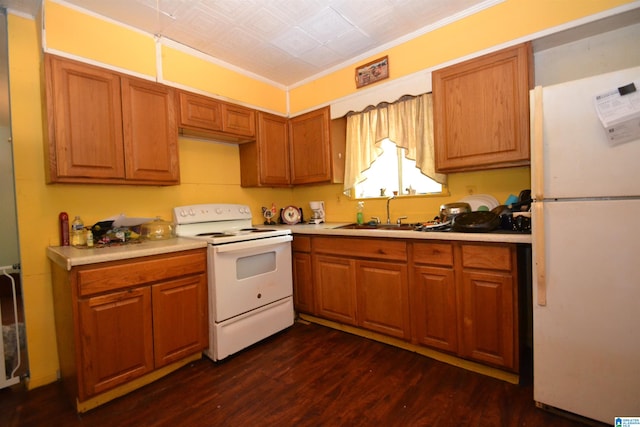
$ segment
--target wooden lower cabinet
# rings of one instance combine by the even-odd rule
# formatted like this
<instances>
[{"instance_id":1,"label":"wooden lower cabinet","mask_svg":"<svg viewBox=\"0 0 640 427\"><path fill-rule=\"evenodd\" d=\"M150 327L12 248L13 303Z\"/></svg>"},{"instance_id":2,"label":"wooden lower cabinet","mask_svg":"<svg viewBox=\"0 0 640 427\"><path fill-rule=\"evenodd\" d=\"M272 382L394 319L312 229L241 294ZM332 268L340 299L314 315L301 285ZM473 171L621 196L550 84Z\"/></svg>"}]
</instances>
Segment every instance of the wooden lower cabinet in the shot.
<instances>
[{"instance_id":1,"label":"wooden lower cabinet","mask_svg":"<svg viewBox=\"0 0 640 427\"><path fill-rule=\"evenodd\" d=\"M467 244L460 247L462 269L459 285L461 292L459 299L461 318L462 336L460 356L517 371L519 369L518 356L517 271L516 251L514 246L481 244Z\"/></svg>"},{"instance_id":2,"label":"wooden lower cabinet","mask_svg":"<svg viewBox=\"0 0 640 427\"><path fill-rule=\"evenodd\" d=\"M78 266L68 271L52 263L52 278L58 349L62 379L71 395L81 403L151 373L172 363L201 352L208 344L206 248L174 253Z\"/></svg>"},{"instance_id":3,"label":"wooden lower cabinet","mask_svg":"<svg viewBox=\"0 0 640 427\"><path fill-rule=\"evenodd\" d=\"M154 369L153 354L153 333L151 303L151 293L149 287L143 287L78 300L79 313L81 364L82 396L90 396L98 394L150 372Z\"/></svg>"},{"instance_id":4,"label":"wooden lower cabinet","mask_svg":"<svg viewBox=\"0 0 640 427\"><path fill-rule=\"evenodd\" d=\"M152 286L154 364L156 368L164 366L203 349L203 344L208 343L208 323L203 321L206 317L206 310L202 303L207 301L207 280L205 274L199 274L193 276L165 282Z\"/></svg>"},{"instance_id":5,"label":"wooden lower cabinet","mask_svg":"<svg viewBox=\"0 0 640 427\"><path fill-rule=\"evenodd\" d=\"M411 304L415 338L419 344L454 353L458 351L456 300L456 285L454 272L452 267L418 266L414 267Z\"/></svg>"},{"instance_id":6,"label":"wooden lower cabinet","mask_svg":"<svg viewBox=\"0 0 640 427\"><path fill-rule=\"evenodd\" d=\"M361 239L314 237L311 242L312 252L312 266L314 273L315 306L317 315L324 318L353 326L357 326L391 336L406 339L410 338L410 319L408 305L408 279L406 243L387 239Z\"/></svg>"},{"instance_id":7,"label":"wooden lower cabinet","mask_svg":"<svg viewBox=\"0 0 640 427\"><path fill-rule=\"evenodd\" d=\"M293 290L294 307L296 311L311 314L315 314L315 301L313 287L310 247L311 238L306 236L295 236L292 245Z\"/></svg>"},{"instance_id":8,"label":"wooden lower cabinet","mask_svg":"<svg viewBox=\"0 0 640 427\"><path fill-rule=\"evenodd\" d=\"M514 372L519 370L518 301L518 278L516 245L505 243L482 243L442 241L408 241L386 238L357 238L318 236L304 236L294 251L294 294L298 311L347 325L355 326L449 353L460 357Z\"/></svg>"},{"instance_id":9,"label":"wooden lower cabinet","mask_svg":"<svg viewBox=\"0 0 640 427\"><path fill-rule=\"evenodd\" d=\"M518 369L517 284L516 250L514 245L507 244L430 242L413 244L413 280L411 288L412 318L415 327L414 340L423 345L453 353L461 357L515 371Z\"/></svg>"},{"instance_id":10,"label":"wooden lower cabinet","mask_svg":"<svg viewBox=\"0 0 640 427\"><path fill-rule=\"evenodd\" d=\"M323 255L316 255L313 260L313 267L315 271L315 293L317 308L316 313L322 317L350 325L356 325L356 296L355 287L356 279L355 260L340 257Z\"/></svg>"},{"instance_id":11,"label":"wooden lower cabinet","mask_svg":"<svg viewBox=\"0 0 640 427\"><path fill-rule=\"evenodd\" d=\"M377 261L357 261L356 279L358 324L364 328L399 338L410 338L410 325L408 301L408 280L406 264L393 263Z\"/></svg>"}]
</instances>

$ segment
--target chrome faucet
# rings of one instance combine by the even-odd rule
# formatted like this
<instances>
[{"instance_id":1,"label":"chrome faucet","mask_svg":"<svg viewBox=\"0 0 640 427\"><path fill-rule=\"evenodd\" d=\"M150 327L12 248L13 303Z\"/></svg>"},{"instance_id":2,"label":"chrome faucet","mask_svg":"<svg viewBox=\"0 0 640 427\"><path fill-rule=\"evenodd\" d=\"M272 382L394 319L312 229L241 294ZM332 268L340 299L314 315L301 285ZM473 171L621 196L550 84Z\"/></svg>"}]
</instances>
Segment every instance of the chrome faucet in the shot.
<instances>
[{"instance_id":1,"label":"chrome faucet","mask_svg":"<svg viewBox=\"0 0 640 427\"><path fill-rule=\"evenodd\" d=\"M386 209L387 215L386 225L387 224L391 224L390 213L389 207L390 203L390 201L396 197L395 195L392 196L387 199Z\"/></svg>"}]
</instances>

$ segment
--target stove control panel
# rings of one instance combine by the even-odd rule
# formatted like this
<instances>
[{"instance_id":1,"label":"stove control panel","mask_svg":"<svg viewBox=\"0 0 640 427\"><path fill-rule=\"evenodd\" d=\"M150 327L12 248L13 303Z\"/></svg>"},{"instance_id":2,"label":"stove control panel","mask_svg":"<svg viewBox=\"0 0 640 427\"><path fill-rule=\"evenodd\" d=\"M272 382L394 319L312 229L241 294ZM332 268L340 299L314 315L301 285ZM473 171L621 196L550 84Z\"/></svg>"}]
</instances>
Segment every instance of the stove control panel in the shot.
<instances>
[{"instance_id":1,"label":"stove control panel","mask_svg":"<svg viewBox=\"0 0 640 427\"><path fill-rule=\"evenodd\" d=\"M173 208L173 219L176 224L187 224L207 222L212 222L238 220L248 219L251 220L252 216L250 208L246 205L234 204L200 204L196 205L190 205Z\"/></svg>"}]
</instances>

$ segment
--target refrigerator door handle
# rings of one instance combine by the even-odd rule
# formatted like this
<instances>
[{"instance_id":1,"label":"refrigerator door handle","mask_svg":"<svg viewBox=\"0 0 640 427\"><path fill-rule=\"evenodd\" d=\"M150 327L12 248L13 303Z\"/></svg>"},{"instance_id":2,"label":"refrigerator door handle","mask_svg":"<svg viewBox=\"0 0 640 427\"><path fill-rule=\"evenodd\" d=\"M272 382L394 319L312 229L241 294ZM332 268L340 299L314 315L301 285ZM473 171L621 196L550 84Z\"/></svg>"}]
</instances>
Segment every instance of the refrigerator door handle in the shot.
<instances>
[{"instance_id":1,"label":"refrigerator door handle","mask_svg":"<svg viewBox=\"0 0 640 427\"><path fill-rule=\"evenodd\" d=\"M546 284L545 243L544 210L542 202L544 198L544 173L542 160L544 152L543 123L543 92L541 86L537 86L533 91L533 96L534 104L532 109L533 113L532 136L532 190L533 197L537 202L532 205L534 224L532 224L535 253L534 264L535 262L537 296L536 301L539 306L546 306L547 302Z\"/></svg>"},{"instance_id":2,"label":"refrigerator door handle","mask_svg":"<svg viewBox=\"0 0 640 427\"><path fill-rule=\"evenodd\" d=\"M533 91L534 104L532 107L533 121L531 129L532 135L532 157L531 161L532 165L532 198L541 202L544 197L544 177L543 162L544 148L543 125L543 90L542 86L536 86Z\"/></svg>"},{"instance_id":3,"label":"refrigerator door handle","mask_svg":"<svg viewBox=\"0 0 640 427\"><path fill-rule=\"evenodd\" d=\"M537 296L536 301L539 306L547 306L547 293L546 272L545 253L544 249L545 245L544 218L544 210L543 203L539 202L532 203L532 214L534 222L531 227L534 231L533 235L535 251L534 262L536 274L536 282Z\"/></svg>"}]
</instances>

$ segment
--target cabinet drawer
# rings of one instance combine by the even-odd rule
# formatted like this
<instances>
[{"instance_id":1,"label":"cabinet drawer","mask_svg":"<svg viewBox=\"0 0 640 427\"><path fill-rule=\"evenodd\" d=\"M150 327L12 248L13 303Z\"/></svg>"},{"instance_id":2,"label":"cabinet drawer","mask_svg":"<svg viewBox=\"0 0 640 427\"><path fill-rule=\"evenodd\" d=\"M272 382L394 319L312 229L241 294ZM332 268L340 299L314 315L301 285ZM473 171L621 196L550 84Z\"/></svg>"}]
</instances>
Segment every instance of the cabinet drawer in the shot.
<instances>
[{"instance_id":1,"label":"cabinet drawer","mask_svg":"<svg viewBox=\"0 0 640 427\"><path fill-rule=\"evenodd\" d=\"M81 267L77 272L78 295L82 297L103 292L132 287L165 279L206 272L206 249L196 250L141 258L125 261L119 261L111 263L106 263L100 266L93 265L85 268Z\"/></svg>"},{"instance_id":2,"label":"cabinet drawer","mask_svg":"<svg viewBox=\"0 0 640 427\"><path fill-rule=\"evenodd\" d=\"M512 267L511 259L512 245L496 246L474 245L462 245L462 259L463 267L499 270L505 270L510 271Z\"/></svg>"},{"instance_id":3,"label":"cabinet drawer","mask_svg":"<svg viewBox=\"0 0 640 427\"><path fill-rule=\"evenodd\" d=\"M295 236L292 243L292 250L298 252L310 252L311 250L311 239L310 237L302 236L304 237Z\"/></svg>"},{"instance_id":4,"label":"cabinet drawer","mask_svg":"<svg viewBox=\"0 0 640 427\"><path fill-rule=\"evenodd\" d=\"M312 245L314 253L324 253L347 256L351 258L355 257L383 259L389 261L407 261L407 248L405 242L388 239L356 239L342 238L314 237Z\"/></svg>"},{"instance_id":5,"label":"cabinet drawer","mask_svg":"<svg viewBox=\"0 0 640 427\"><path fill-rule=\"evenodd\" d=\"M451 244L447 243L415 243L413 246L413 259L415 263L446 266L453 266L453 248Z\"/></svg>"}]
</instances>

